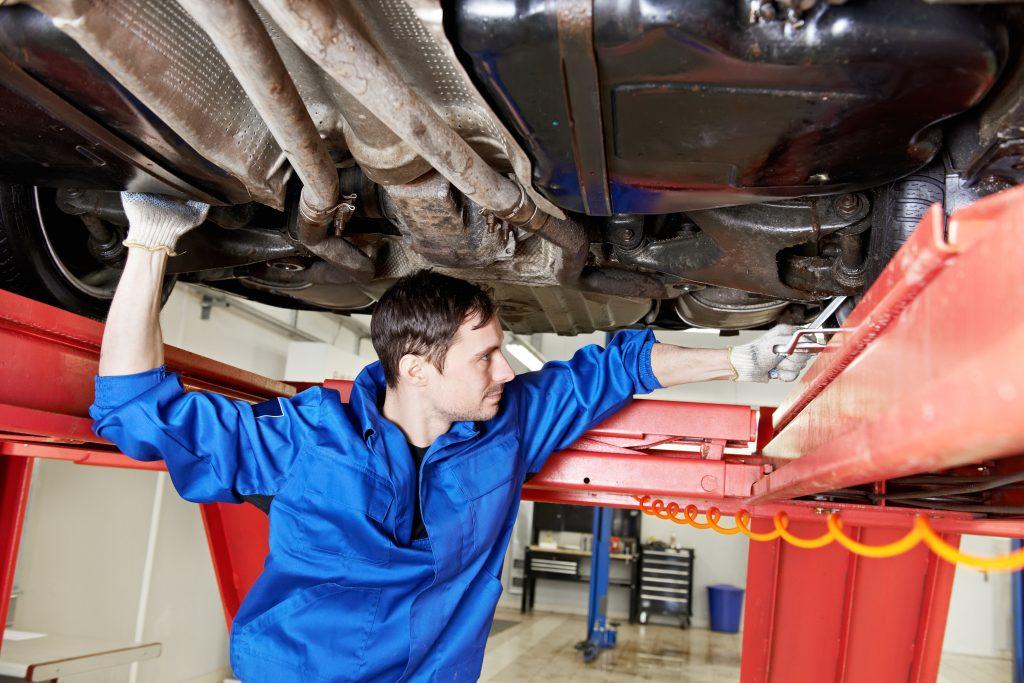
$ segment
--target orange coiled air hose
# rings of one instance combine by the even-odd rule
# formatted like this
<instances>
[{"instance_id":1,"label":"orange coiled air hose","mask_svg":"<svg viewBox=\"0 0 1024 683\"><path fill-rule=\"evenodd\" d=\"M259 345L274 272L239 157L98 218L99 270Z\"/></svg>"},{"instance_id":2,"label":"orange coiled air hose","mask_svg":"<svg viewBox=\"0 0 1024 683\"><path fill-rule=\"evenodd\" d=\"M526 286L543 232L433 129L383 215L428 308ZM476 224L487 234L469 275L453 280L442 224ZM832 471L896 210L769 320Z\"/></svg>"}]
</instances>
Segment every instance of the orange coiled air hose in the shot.
<instances>
[{"instance_id":1,"label":"orange coiled air hose","mask_svg":"<svg viewBox=\"0 0 1024 683\"><path fill-rule=\"evenodd\" d=\"M755 532L750 529L750 512L742 508L735 513L735 526L723 528L719 523L723 514L717 507L709 507L704 515L705 521L698 520L699 508L691 504L681 508L675 501L666 504L663 500L646 496L634 496L642 513L701 529L711 529L721 534L732 535L740 533L755 541L765 542L780 538L797 547L807 549L820 548L835 542L857 555L872 558L888 558L907 552L922 542L937 555L946 561L986 571L1015 571L1024 568L1024 548L1006 555L988 558L975 556L961 551L945 542L931 527L925 517L917 515L911 530L900 539L884 545L868 545L851 538L843 531L840 516L835 512L826 517L826 532L815 538L801 538L788 531L788 517L784 511L777 512L773 518L774 529L769 532Z\"/></svg>"}]
</instances>

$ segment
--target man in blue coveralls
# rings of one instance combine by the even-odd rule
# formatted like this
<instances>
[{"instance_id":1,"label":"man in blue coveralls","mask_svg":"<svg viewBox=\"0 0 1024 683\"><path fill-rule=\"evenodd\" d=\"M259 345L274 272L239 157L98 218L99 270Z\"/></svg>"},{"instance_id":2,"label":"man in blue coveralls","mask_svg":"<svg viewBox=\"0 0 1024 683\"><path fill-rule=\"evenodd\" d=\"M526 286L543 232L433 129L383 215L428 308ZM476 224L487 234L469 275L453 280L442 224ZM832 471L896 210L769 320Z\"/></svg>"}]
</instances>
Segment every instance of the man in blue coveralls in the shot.
<instances>
[{"instance_id":1,"label":"man in blue coveralls","mask_svg":"<svg viewBox=\"0 0 1024 683\"><path fill-rule=\"evenodd\" d=\"M754 343L729 349L692 349L657 343L650 330L620 331L606 347L585 346L569 362L549 362L539 371L516 376L501 353L502 331L489 297L473 284L424 270L398 282L378 301L372 321L372 341L380 359L360 372L346 405L335 391L319 387L256 405L208 393L184 391L176 374L165 371L159 319L161 288L166 262L180 236L205 220L206 205L127 193L122 198L130 223L127 261L105 328L93 407L94 429L135 460L163 460L180 496L194 502L254 502L270 515L270 552L264 570L239 609L231 632L231 665L245 683L300 681L399 680L469 681L478 677L493 613L501 591L500 572L526 477L540 470L549 454L570 445L585 431L627 405L634 395L681 383L721 379L766 382L773 368L782 380L793 381L806 359L775 355L771 347L787 340L793 328L779 326Z\"/></svg>"}]
</instances>

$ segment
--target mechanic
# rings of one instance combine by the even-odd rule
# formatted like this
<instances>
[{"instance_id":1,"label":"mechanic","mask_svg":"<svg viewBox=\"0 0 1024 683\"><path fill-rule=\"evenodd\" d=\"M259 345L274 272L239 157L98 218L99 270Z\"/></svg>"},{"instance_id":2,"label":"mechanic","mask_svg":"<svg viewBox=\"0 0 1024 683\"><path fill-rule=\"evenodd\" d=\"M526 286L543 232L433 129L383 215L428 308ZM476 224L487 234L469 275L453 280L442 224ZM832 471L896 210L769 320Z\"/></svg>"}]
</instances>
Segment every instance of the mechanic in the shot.
<instances>
[{"instance_id":1,"label":"mechanic","mask_svg":"<svg viewBox=\"0 0 1024 683\"><path fill-rule=\"evenodd\" d=\"M360 371L346 405L335 391L318 387L255 405L200 391L185 392L177 374L165 371L159 316L164 269L179 237L205 220L207 205L127 192L121 196L129 221L127 262L105 326L92 415L96 434L114 442L126 455L139 460L163 459L178 494L193 502L253 502L270 514L270 552L263 571L238 610L231 633L231 665L245 683L296 681L475 680L479 675L486 639L501 590L499 579L525 479L542 468L548 455L570 445L587 430L627 405L634 395L677 384L720 379L766 382L773 368L784 382L794 380L807 358L775 355L771 347L787 341L793 328L778 326L751 344L720 350L684 348L656 342L651 330L620 331L605 348L587 345L566 362L549 362L541 370L516 376L501 352L503 333L487 293L467 282L425 270L400 280L380 298L372 319L372 341L380 359Z\"/></svg>"}]
</instances>

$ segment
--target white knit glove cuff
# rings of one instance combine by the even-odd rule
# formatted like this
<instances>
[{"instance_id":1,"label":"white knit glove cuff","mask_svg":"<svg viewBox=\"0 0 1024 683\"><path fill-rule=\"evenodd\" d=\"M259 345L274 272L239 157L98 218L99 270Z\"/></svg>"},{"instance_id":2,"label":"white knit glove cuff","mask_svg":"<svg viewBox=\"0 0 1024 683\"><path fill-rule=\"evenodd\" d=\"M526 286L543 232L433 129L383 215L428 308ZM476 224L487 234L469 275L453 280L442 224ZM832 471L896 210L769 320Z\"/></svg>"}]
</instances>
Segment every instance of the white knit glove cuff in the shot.
<instances>
[{"instance_id":1,"label":"white knit glove cuff","mask_svg":"<svg viewBox=\"0 0 1024 683\"><path fill-rule=\"evenodd\" d=\"M751 382L768 383L771 366L766 369L756 356L754 350L747 345L730 348L730 361L735 371L735 381L742 382Z\"/></svg>"},{"instance_id":2,"label":"white knit glove cuff","mask_svg":"<svg viewBox=\"0 0 1024 683\"><path fill-rule=\"evenodd\" d=\"M164 251L171 256L176 255L175 248L180 237L203 222L209 209L208 205L201 202L179 200L162 195L122 192L121 198L129 224L128 234L124 242L125 246L142 248L151 251Z\"/></svg>"}]
</instances>

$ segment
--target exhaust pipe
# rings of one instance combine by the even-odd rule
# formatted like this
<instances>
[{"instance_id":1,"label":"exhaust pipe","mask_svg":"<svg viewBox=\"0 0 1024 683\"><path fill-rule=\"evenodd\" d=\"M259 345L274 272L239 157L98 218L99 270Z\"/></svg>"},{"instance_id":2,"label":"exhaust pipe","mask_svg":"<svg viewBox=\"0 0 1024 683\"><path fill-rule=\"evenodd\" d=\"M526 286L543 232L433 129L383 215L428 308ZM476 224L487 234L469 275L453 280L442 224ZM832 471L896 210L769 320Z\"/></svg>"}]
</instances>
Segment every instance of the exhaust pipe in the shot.
<instances>
[{"instance_id":1,"label":"exhaust pipe","mask_svg":"<svg viewBox=\"0 0 1024 683\"><path fill-rule=\"evenodd\" d=\"M566 263L581 264L586 257L587 242L580 239L582 229L571 222L554 219L539 209L519 184L494 170L425 102L399 76L370 43L363 38L329 0L264 0L262 5L288 37L356 99L473 202L497 219L538 234L570 253L566 254ZM568 285L580 274L563 274Z\"/></svg>"},{"instance_id":2,"label":"exhaust pipe","mask_svg":"<svg viewBox=\"0 0 1024 683\"><path fill-rule=\"evenodd\" d=\"M351 274L358 280L369 280L374 274L374 265L367 256L341 237L327 234L339 207L339 184L337 171L327 149L263 23L247 0L178 0L182 6L211 39L281 147L303 185L299 202L296 230L298 240L313 253Z\"/></svg>"}]
</instances>

